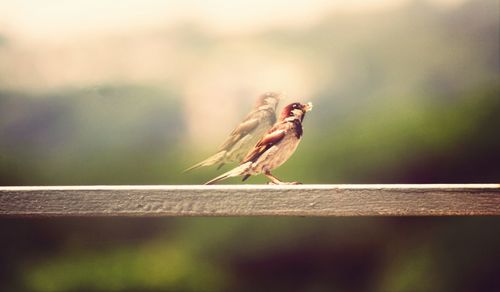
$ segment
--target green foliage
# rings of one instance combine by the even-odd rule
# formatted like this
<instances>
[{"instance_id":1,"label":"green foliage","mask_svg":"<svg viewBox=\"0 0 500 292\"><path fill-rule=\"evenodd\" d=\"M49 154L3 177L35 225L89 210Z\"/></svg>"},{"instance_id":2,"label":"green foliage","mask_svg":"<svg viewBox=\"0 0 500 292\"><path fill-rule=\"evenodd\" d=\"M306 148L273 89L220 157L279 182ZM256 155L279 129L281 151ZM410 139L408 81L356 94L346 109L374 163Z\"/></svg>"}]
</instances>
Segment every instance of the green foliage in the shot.
<instances>
[{"instance_id":1,"label":"green foliage","mask_svg":"<svg viewBox=\"0 0 500 292\"><path fill-rule=\"evenodd\" d=\"M27 271L25 281L30 289L36 291L71 291L78 290L121 291L125 289L151 290L160 289L197 291L201 289L213 290L221 285L221 275L211 262L199 261L196 257L196 253L187 246L183 246L173 241L166 242L158 240L136 247L121 247L106 251L73 250L64 254L64 257L50 259L35 265Z\"/></svg>"}]
</instances>

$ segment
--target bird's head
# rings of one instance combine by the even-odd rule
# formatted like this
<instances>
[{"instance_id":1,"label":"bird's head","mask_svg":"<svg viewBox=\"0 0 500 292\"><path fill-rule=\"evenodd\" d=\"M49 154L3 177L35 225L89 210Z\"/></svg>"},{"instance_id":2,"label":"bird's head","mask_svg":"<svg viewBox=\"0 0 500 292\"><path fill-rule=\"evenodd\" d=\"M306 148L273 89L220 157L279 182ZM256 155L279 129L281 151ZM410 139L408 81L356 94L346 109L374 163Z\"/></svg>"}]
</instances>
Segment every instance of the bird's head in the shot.
<instances>
[{"instance_id":1,"label":"bird's head","mask_svg":"<svg viewBox=\"0 0 500 292\"><path fill-rule=\"evenodd\" d=\"M255 107L256 108L267 107L271 108L275 110L280 100L281 96L281 94L276 92L267 92L261 95L260 95L256 102Z\"/></svg>"},{"instance_id":2,"label":"bird's head","mask_svg":"<svg viewBox=\"0 0 500 292\"><path fill-rule=\"evenodd\" d=\"M312 110L313 106L311 102L309 102L306 104L296 102L291 104L290 104L283 108L280 118L280 120L284 120L288 118L300 119L301 121L305 118L305 113L311 110Z\"/></svg>"}]
</instances>

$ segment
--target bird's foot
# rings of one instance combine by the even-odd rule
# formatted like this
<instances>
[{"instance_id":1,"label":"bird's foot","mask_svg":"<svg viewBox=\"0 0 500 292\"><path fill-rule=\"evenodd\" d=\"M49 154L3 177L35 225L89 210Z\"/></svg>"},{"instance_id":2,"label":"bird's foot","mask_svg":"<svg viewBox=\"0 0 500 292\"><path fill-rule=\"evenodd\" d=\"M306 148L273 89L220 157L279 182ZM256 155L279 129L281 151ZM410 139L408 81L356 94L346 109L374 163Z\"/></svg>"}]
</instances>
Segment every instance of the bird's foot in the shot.
<instances>
[{"instance_id":1,"label":"bird's foot","mask_svg":"<svg viewBox=\"0 0 500 292\"><path fill-rule=\"evenodd\" d=\"M299 185L303 183L300 182L286 182L278 181L280 182L275 181L271 181L267 183L270 185Z\"/></svg>"}]
</instances>

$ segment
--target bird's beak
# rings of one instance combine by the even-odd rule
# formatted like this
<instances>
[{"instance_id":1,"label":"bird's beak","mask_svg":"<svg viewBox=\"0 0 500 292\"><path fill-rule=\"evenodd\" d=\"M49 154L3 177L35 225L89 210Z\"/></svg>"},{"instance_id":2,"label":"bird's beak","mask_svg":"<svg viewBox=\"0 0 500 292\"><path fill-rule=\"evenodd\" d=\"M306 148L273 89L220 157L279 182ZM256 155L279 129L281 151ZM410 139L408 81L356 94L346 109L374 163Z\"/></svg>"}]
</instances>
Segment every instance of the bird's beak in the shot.
<instances>
[{"instance_id":1,"label":"bird's beak","mask_svg":"<svg viewBox=\"0 0 500 292\"><path fill-rule=\"evenodd\" d=\"M305 107L303 108L305 112L311 111L313 107L313 104L310 102L309 102L303 106Z\"/></svg>"}]
</instances>

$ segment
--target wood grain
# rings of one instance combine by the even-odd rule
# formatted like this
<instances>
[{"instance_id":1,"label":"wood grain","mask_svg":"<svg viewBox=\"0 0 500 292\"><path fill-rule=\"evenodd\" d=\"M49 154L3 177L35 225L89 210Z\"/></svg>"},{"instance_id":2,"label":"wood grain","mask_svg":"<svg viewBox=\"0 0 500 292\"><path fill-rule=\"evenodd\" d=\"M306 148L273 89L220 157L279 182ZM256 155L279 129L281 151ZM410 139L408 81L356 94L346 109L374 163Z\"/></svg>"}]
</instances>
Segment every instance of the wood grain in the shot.
<instances>
[{"instance_id":1,"label":"wood grain","mask_svg":"<svg viewBox=\"0 0 500 292\"><path fill-rule=\"evenodd\" d=\"M165 185L161 186L84 186L0 187L0 216L29 216L33 217L46 216L283 216L372 216L386 215L395 216L494 215L500 215L500 184L476 184L452 185L309 185L287 186L249 185L182 186Z\"/></svg>"}]
</instances>

